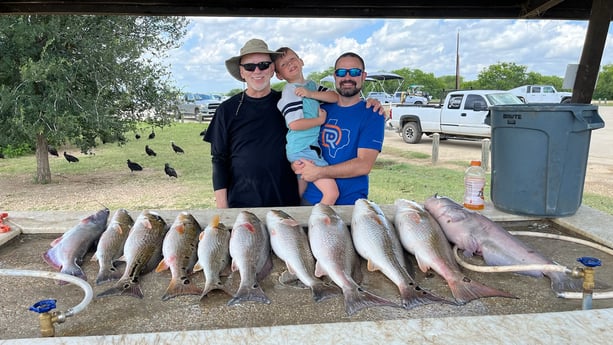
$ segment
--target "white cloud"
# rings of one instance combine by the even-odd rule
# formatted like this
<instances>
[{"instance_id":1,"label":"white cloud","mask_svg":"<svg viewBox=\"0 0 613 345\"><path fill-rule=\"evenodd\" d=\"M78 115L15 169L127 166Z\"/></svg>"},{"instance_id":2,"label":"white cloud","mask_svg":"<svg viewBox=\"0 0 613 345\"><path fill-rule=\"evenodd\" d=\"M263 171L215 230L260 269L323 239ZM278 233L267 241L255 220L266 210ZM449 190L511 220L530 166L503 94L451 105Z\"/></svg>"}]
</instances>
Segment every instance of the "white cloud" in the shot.
<instances>
[{"instance_id":1,"label":"white cloud","mask_svg":"<svg viewBox=\"0 0 613 345\"><path fill-rule=\"evenodd\" d=\"M546 75L563 76L567 65L579 61L588 22L576 21L495 20L349 19L329 18L288 18L196 17L191 19L188 33L181 48L172 52L168 60L177 83L186 90L209 92L224 92L244 86L228 75L223 61L237 54L244 43L254 37L264 39L272 50L286 45L297 51L305 63L305 75L331 67L338 56L345 51L353 51L364 57L368 72L390 71L406 67L416 69L439 76L455 74L456 36L460 32L460 73L467 80L474 80L482 69L499 62L511 62L527 66L528 70ZM607 45L601 64L613 64L613 51Z\"/></svg>"}]
</instances>

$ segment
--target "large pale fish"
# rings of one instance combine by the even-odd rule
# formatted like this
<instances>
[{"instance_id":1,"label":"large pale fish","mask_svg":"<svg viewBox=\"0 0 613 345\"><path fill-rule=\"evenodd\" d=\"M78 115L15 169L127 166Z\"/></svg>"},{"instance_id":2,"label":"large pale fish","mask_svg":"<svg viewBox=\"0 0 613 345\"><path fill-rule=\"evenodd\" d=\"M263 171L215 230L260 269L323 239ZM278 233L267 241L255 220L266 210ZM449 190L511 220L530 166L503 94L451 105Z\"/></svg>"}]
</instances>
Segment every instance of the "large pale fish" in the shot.
<instances>
[{"instance_id":1,"label":"large pale fish","mask_svg":"<svg viewBox=\"0 0 613 345\"><path fill-rule=\"evenodd\" d=\"M515 297L508 293L488 287L465 276L461 271L453 256L452 248L436 220L417 202L398 198L395 202L395 209L394 223L403 247L416 257L418 265L422 272L432 269L446 280L456 301L460 304L464 304L472 300L484 297Z\"/></svg>"},{"instance_id":2,"label":"large pale fish","mask_svg":"<svg viewBox=\"0 0 613 345\"><path fill-rule=\"evenodd\" d=\"M380 207L373 202L365 199L359 199L355 202L352 217L352 227L351 232L354 245L357 252L368 261L368 271L380 270L386 276L398 287L402 301L402 305L406 310L418 306L433 303L450 303L444 299L419 288L413 279L398 259L398 253L394 251L400 244L398 237L394 228L387 220Z\"/></svg>"},{"instance_id":3,"label":"large pale fish","mask_svg":"<svg viewBox=\"0 0 613 345\"><path fill-rule=\"evenodd\" d=\"M205 285L201 297L201 301L212 290L220 289L231 295L233 295L221 281L220 277L222 273L228 266L231 260L229 250L230 229L225 226L225 224L221 223L219 215L214 215L206 228L200 233L197 252L198 254L198 261L193 271L202 270L205 278Z\"/></svg>"},{"instance_id":4,"label":"large pale fish","mask_svg":"<svg viewBox=\"0 0 613 345\"><path fill-rule=\"evenodd\" d=\"M259 284L260 281L269 274L272 269L272 264L271 251L268 233L264 226L256 215L248 211L241 211L238 215L232 228L231 235L229 242L229 249L232 259L232 263L231 267L233 272L239 271L241 279L240 285L235 295L228 303L228 305L233 305L248 301L252 301L269 304L270 300L265 294Z\"/></svg>"},{"instance_id":5,"label":"large pale fish","mask_svg":"<svg viewBox=\"0 0 613 345\"><path fill-rule=\"evenodd\" d=\"M124 245L134 221L127 211L123 208L117 210L113 215L106 229L102 234L98 242L96 253L91 260L97 260L99 265L99 271L96 280L96 284L101 284L110 281L119 279L122 274L118 269L115 264L118 259L122 257Z\"/></svg>"},{"instance_id":6,"label":"large pale fish","mask_svg":"<svg viewBox=\"0 0 613 345\"><path fill-rule=\"evenodd\" d=\"M326 275L340 287L343 293L346 313L352 315L364 308L378 306L389 306L398 307L400 306L388 300L375 295L365 290L356 283L352 276L355 271L359 270L360 263L354 247L348 227L337 213L329 206L317 203L313 208L309 220L308 236L311 249L316 260L315 276L319 277Z\"/></svg>"},{"instance_id":7,"label":"large pale fish","mask_svg":"<svg viewBox=\"0 0 613 345\"><path fill-rule=\"evenodd\" d=\"M81 267L84 257L87 253L94 245L106 228L107 221L109 214L109 209L105 208L83 219L76 225L51 243L52 247L43 254L43 258L46 263L63 273L71 275L87 280L87 278ZM60 284L65 284L65 282L60 282Z\"/></svg>"},{"instance_id":8,"label":"large pale fish","mask_svg":"<svg viewBox=\"0 0 613 345\"><path fill-rule=\"evenodd\" d=\"M130 232L124 246L124 255L126 262L126 268L121 278L115 283L113 287L97 295L99 297L118 295L124 295L143 298L143 294L139 280L140 276L154 269L161 259L162 253L162 245L167 229L166 223L162 217L154 212L144 210L140 214Z\"/></svg>"},{"instance_id":9,"label":"large pale fish","mask_svg":"<svg viewBox=\"0 0 613 345\"><path fill-rule=\"evenodd\" d=\"M189 212L180 212L163 239L162 250L163 257L155 271L160 272L170 268L171 274L171 281L165 293L161 299L165 301L171 298L182 295L200 295L203 291L187 276L190 274L197 260L197 250L199 238L202 229L195 218Z\"/></svg>"},{"instance_id":10,"label":"large pale fish","mask_svg":"<svg viewBox=\"0 0 613 345\"><path fill-rule=\"evenodd\" d=\"M446 197L433 196L425 201L424 206L438 222L449 240L463 250L465 256L471 256L476 253L483 256L486 263L492 266L538 264L554 265L554 262L511 235L503 228L493 221L477 212L468 210L461 205ZM581 291L582 283L580 279L574 279L562 272L544 271L521 272L521 273L538 277L546 276L550 278L552 290L558 294L565 291Z\"/></svg>"},{"instance_id":11,"label":"large pale fish","mask_svg":"<svg viewBox=\"0 0 613 345\"><path fill-rule=\"evenodd\" d=\"M309 243L307 235L303 229L297 221L285 212L280 210L269 210L266 215L266 224L270 237L270 241L273 252L286 264L289 273L295 276L303 283L311 289L313 295L313 299L318 302L337 295L341 292L336 286L328 285L314 275L315 271L315 261Z\"/></svg>"}]
</instances>

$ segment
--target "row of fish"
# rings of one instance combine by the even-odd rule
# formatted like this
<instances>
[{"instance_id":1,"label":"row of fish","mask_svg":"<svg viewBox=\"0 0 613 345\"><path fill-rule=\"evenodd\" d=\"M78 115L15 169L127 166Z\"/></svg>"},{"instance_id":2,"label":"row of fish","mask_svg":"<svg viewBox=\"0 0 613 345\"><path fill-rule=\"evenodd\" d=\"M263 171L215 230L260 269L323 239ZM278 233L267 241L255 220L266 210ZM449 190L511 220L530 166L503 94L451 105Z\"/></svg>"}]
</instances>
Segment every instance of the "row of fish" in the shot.
<instances>
[{"instance_id":1,"label":"row of fish","mask_svg":"<svg viewBox=\"0 0 613 345\"><path fill-rule=\"evenodd\" d=\"M271 303L259 283L272 271L272 252L286 264L287 272L282 277L284 282L299 281L310 289L316 303L343 293L347 315L351 315L364 308L374 306L388 306L408 309L431 303L464 304L474 299L485 297L514 297L508 293L481 284L465 276L453 258L450 241L465 251L465 255L481 254L488 265L528 264L548 264L552 262L513 237L504 229L479 213L468 210L448 198L434 196L422 205L413 201L400 199L395 202L394 223L390 223L377 204L362 198L354 204L350 229L332 207L320 204L313 206L308 222L308 233L293 217L281 210L268 210L264 224L254 213L246 211L239 212L231 229L219 221L219 216L214 216L204 230L188 212L181 212L170 226L155 212L143 211L134 222L125 209L118 209L106 226L110 210L104 209L86 218L55 241L43 257L47 263L65 273L87 279L80 266L88 249L97 243L95 256L100 268L95 284L118 280L113 286L97 296L128 295L143 298L139 277L147 272L171 269L171 282L162 299L166 300L179 295L200 295L203 299L212 290L220 289L231 295L228 306L248 301ZM421 271L432 269L447 281L455 301L449 301L419 287L409 273L404 251L414 254ZM397 286L401 300L399 304L369 292L361 287L360 257L364 258L370 271L379 270ZM554 292L579 291L582 281L572 279L561 273L545 272L525 272L534 275L546 275L551 279ZM240 284L235 294L220 279L231 272L240 272ZM190 278L192 272L203 270L205 285L202 290ZM126 261L123 273L115 266L118 261ZM322 281L326 275L335 285Z\"/></svg>"}]
</instances>

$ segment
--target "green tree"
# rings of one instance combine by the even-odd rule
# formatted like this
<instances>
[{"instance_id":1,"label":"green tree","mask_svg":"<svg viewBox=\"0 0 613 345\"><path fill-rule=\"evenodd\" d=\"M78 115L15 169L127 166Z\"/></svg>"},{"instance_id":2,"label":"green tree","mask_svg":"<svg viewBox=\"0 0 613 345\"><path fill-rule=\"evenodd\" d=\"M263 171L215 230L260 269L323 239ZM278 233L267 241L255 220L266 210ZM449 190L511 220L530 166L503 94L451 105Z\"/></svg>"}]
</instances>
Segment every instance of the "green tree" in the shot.
<instances>
[{"instance_id":1,"label":"green tree","mask_svg":"<svg viewBox=\"0 0 613 345\"><path fill-rule=\"evenodd\" d=\"M613 64L609 64L602 66L602 71L600 71L593 97L595 99L605 99L609 100L613 99Z\"/></svg>"},{"instance_id":2,"label":"green tree","mask_svg":"<svg viewBox=\"0 0 613 345\"><path fill-rule=\"evenodd\" d=\"M527 67L522 65L518 65L514 63L502 62L497 64L491 65L487 68L481 71L478 75L477 84L479 89L486 89L507 90L526 84L527 72L526 73Z\"/></svg>"},{"instance_id":3,"label":"green tree","mask_svg":"<svg viewBox=\"0 0 613 345\"><path fill-rule=\"evenodd\" d=\"M100 16L56 16L31 15L27 16L0 16L0 128L0 146L27 143L36 148L37 170L36 181L47 184L51 179L47 149L48 144L63 144L70 142L78 146L84 152L96 145L96 139L103 141L125 140L122 133L135 129L138 122L143 121L160 126L170 123L172 108L178 92L172 81L167 67L160 62L168 50L177 47L185 33L187 19L175 17Z\"/></svg>"}]
</instances>

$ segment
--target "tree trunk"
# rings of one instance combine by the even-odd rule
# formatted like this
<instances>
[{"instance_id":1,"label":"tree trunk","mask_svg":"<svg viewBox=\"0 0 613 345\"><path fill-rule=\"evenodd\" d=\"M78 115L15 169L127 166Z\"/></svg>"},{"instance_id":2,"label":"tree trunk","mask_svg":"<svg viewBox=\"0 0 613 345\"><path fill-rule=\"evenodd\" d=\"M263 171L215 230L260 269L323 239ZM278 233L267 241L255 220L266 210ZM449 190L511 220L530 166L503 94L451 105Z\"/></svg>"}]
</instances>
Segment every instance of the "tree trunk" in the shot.
<instances>
[{"instance_id":1,"label":"tree trunk","mask_svg":"<svg viewBox=\"0 0 613 345\"><path fill-rule=\"evenodd\" d=\"M36 150L37 172L36 183L46 184L51 182L51 175L49 162L48 145L46 138L42 133L37 134Z\"/></svg>"}]
</instances>

